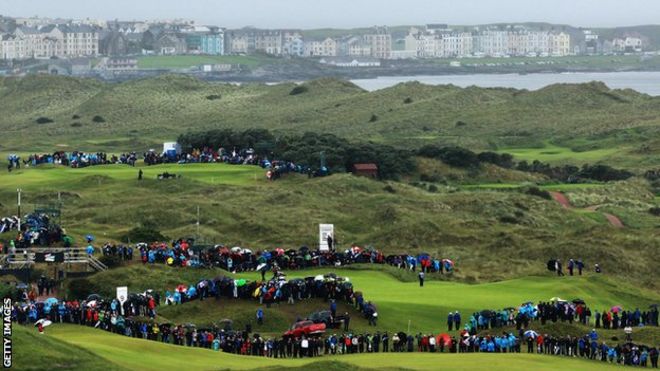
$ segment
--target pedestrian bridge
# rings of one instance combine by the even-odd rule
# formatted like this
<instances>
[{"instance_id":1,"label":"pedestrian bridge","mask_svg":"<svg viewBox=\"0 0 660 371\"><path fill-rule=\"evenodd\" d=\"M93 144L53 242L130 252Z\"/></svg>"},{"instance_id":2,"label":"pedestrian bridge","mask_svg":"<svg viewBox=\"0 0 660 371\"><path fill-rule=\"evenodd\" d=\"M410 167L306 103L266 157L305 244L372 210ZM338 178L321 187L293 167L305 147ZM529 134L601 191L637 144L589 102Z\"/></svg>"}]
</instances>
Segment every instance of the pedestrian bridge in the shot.
<instances>
[{"instance_id":1,"label":"pedestrian bridge","mask_svg":"<svg viewBox=\"0 0 660 371\"><path fill-rule=\"evenodd\" d=\"M29 248L27 249L17 249L0 258L0 266L12 269L28 268L37 263L62 264L76 264L85 265L96 271L104 271L108 269L106 265L93 256L88 255L85 248Z\"/></svg>"}]
</instances>

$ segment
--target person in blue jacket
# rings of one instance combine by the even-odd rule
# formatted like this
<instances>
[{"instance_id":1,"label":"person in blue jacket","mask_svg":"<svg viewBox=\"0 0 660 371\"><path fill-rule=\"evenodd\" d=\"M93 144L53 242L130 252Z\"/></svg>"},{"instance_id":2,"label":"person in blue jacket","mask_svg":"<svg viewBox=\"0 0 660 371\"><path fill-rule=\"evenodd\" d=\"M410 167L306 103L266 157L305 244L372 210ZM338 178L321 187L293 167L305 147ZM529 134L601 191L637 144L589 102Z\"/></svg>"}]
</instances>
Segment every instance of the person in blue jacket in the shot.
<instances>
[{"instance_id":1,"label":"person in blue jacket","mask_svg":"<svg viewBox=\"0 0 660 371\"><path fill-rule=\"evenodd\" d=\"M264 317L264 313L262 309L262 308L258 308L257 312L256 313L257 323L262 326Z\"/></svg>"},{"instance_id":2,"label":"person in blue jacket","mask_svg":"<svg viewBox=\"0 0 660 371\"><path fill-rule=\"evenodd\" d=\"M451 312L449 312L447 319L447 321L448 331L452 331L453 321L453 313Z\"/></svg>"},{"instance_id":3,"label":"person in blue jacket","mask_svg":"<svg viewBox=\"0 0 660 371\"><path fill-rule=\"evenodd\" d=\"M457 310L454 314L453 318L455 327L456 331L457 330L460 328L461 322L461 316L459 312Z\"/></svg>"}]
</instances>

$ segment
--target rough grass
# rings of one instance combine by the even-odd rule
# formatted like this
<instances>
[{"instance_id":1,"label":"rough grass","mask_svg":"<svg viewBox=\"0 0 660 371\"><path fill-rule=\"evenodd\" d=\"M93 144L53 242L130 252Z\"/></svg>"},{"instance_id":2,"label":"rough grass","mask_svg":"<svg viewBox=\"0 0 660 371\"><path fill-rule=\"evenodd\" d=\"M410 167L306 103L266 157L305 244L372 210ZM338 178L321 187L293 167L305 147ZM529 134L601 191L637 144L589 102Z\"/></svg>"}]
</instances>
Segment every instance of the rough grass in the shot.
<instances>
[{"instance_id":1,"label":"rough grass","mask_svg":"<svg viewBox=\"0 0 660 371\"><path fill-rule=\"evenodd\" d=\"M473 282L503 279L542 272L548 258L584 258L589 267L598 261L608 274L638 280L656 288L658 273L653 263L660 237L654 228L657 223L647 209L626 206L652 202L645 197L643 183L627 182L576 190L576 197L587 197L603 188L614 187L620 190L620 201L604 211L620 214L628 228L615 230L606 222L572 210L565 210L556 202L524 194L524 190L511 187L463 190L456 186L441 187L435 192L397 182L384 183L343 174L310 180L303 176L292 175L275 182L267 182L257 167L210 165L170 165L145 168L145 180L137 182L137 169L123 166L94 167L85 169L43 168L0 173L0 183L7 186L0 189L0 214L10 215L15 213L16 188L23 188L23 213L28 212L38 205L58 202L58 193L63 205L61 223L80 245L85 234L91 233L97 237L97 245L109 240L117 240L129 230L139 225L156 225L168 238L193 237L206 244L223 243L259 249L279 247L296 248L302 245L316 246L319 223L333 222L341 249L353 244L372 245L386 253L423 252L455 259L461 268L460 279ZM164 171L184 174L181 179L157 181L155 175ZM200 225L198 237L196 225L198 205ZM13 237L7 233L0 237L6 239Z\"/></svg>"},{"instance_id":2,"label":"rough grass","mask_svg":"<svg viewBox=\"0 0 660 371\"><path fill-rule=\"evenodd\" d=\"M57 77L32 76L0 79L0 97L3 102L0 129L6 134L2 151L29 150L52 151L54 147L71 150L143 150L174 138L184 131L222 127L243 128L252 127L268 128L279 133L298 133L302 131L329 132L343 137L370 140L408 147L426 144L458 145L477 150L504 148L508 150L523 149L519 156L562 161L571 157L590 162L608 161L612 165L620 164L632 168L646 168L660 164L660 155L651 138L658 137L658 99L629 91L610 90L602 84L556 85L533 92L508 89L459 88L452 86L427 86L417 83L408 83L369 93L345 81L325 79L305 83L308 93L293 96L289 94L295 84L266 85L248 84L240 86L202 82L191 77L169 75L117 84L104 84L94 81ZM56 123L38 128L34 121L39 116L51 117ZM552 147L538 151L528 149L548 142L561 144L561 148ZM71 127L72 115L80 115L82 127ZM104 117L106 123L94 124L90 119L97 115ZM205 98L210 95L221 95L224 99L213 101ZM376 122L369 122L373 114L379 118ZM409 97L413 103L403 103ZM575 148L571 153L564 147Z\"/></svg>"}]
</instances>

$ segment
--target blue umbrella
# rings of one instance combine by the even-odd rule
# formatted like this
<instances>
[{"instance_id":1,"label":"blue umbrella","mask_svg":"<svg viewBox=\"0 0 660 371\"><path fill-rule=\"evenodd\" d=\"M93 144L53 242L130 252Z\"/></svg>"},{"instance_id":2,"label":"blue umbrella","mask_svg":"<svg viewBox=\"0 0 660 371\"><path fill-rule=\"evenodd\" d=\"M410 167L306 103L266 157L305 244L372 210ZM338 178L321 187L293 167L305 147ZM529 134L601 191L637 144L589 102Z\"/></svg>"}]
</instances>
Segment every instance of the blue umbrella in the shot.
<instances>
[{"instance_id":1,"label":"blue umbrella","mask_svg":"<svg viewBox=\"0 0 660 371\"><path fill-rule=\"evenodd\" d=\"M85 236L87 237L86 238L88 242L91 242L95 240L93 239L95 239L93 235L89 234Z\"/></svg>"},{"instance_id":2,"label":"blue umbrella","mask_svg":"<svg viewBox=\"0 0 660 371\"><path fill-rule=\"evenodd\" d=\"M50 305L54 305L58 303L58 299L56 298L50 297L52 298L47 298L45 301L45 303Z\"/></svg>"}]
</instances>

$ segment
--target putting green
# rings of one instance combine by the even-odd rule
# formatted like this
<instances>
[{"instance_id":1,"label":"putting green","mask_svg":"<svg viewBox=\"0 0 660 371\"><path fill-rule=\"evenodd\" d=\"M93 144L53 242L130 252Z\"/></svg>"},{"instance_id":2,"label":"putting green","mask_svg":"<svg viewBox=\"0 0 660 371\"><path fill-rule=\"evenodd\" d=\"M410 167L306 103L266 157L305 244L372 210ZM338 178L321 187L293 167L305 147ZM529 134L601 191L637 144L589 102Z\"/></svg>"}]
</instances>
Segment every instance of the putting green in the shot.
<instances>
[{"instance_id":1,"label":"putting green","mask_svg":"<svg viewBox=\"0 0 660 371\"><path fill-rule=\"evenodd\" d=\"M55 186L67 186L66 190L70 190L71 185L87 180L90 187L108 181L137 181L139 168L143 170L143 179L148 180L156 179L158 174L166 172L180 175L185 179L189 179L211 184L242 185L252 184L265 181L265 171L257 166L229 165L225 164L167 164L152 166L145 166L140 162L138 167L132 167L125 165L106 165L94 166L78 169L68 167L47 165L41 165L35 168L24 168L10 172L0 173L0 181L3 185L11 188L18 187L25 189L40 189L46 187L51 188Z\"/></svg>"},{"instance_id":2,"label":"putting green","mask_svg":"<svg viewBox=\"0 0 660 371\"><path fill-rule=\"evenodd\" d=\"M234 355L203 349L182 347L126 337L87 327L55 324L47 329L45 335L28 334L37 330L20 328L15 329L16 339L15 347L22 347L20 353L15 356L14 365L17 369L55 369L77 367L77 361L84 362L85 370L182 370L240 369L244 370L269 368L288 369L295 368L321 370L369 369L460 370L491 370L495 369L518 370L615 370L615 366L594 361L551 356L520 354L446 354L414 353L365 354L346 356L329 356L312 359L272 359ZM67 350L72 353L68 355L62 352ZM47 345L57 348L51 350Z\"/></svg>"}]
</instances>

